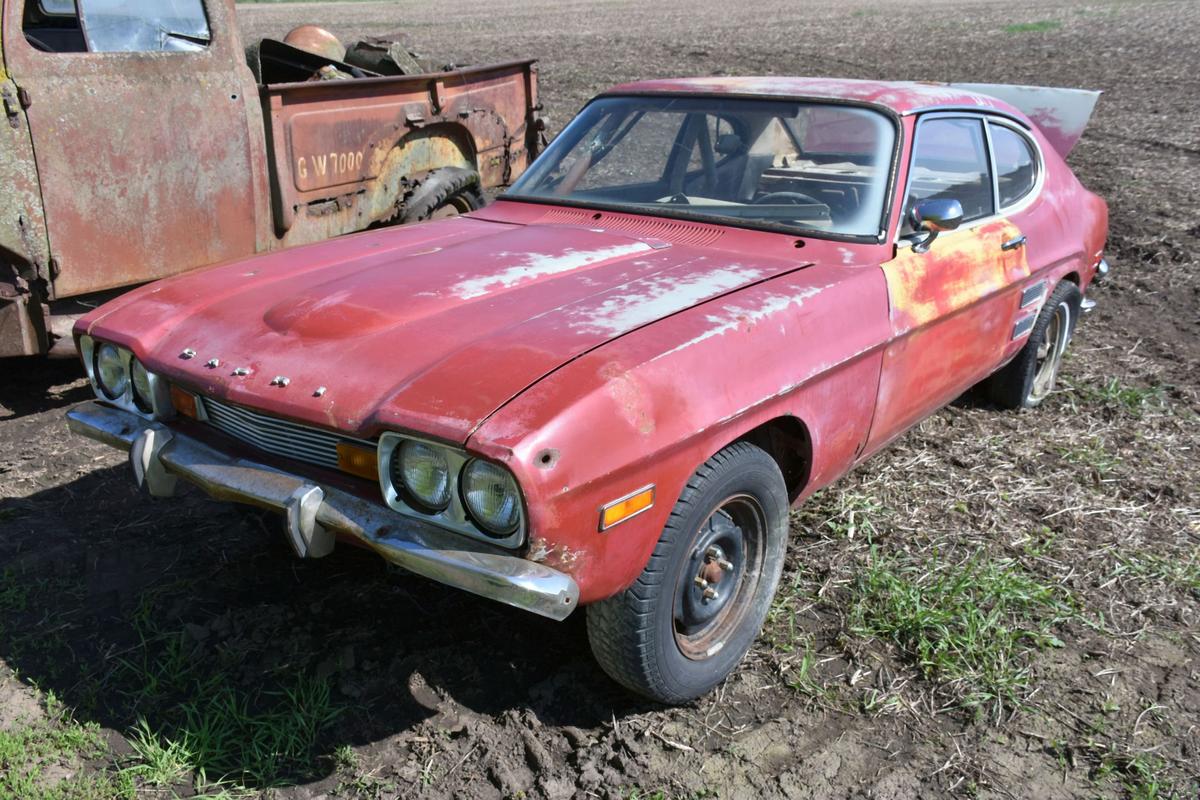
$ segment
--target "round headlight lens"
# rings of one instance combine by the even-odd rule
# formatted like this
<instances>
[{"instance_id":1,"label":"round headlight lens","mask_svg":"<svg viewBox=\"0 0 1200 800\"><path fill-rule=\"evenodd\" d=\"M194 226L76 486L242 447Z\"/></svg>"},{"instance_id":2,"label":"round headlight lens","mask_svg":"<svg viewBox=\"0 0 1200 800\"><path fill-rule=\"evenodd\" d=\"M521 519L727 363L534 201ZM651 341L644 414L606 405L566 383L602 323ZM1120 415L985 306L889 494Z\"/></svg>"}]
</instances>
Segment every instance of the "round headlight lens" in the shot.
<instances>
[{"instance_id":1,"label":"round headlight lens","mask_svg":"<svg viewBox=\"0 0 1200 800\"><path fill-rule=\"evenodd\" d=\"M480 460L472 460L463 472L462 487L463 501L472 518L486 532L494 536L505 537L515 532L520 522L520 501L517 487L510 473L502 467Z\"/></svg>"},{"instance_id":2,"label":"round headlight lens","mask_svg":"<svg viewBox=\"0 0 1200 800\"><path fill-rule=\"evenodd\" d=\"M435 512L444 510L450 503L452 483L446 458L440 448L420 442L408 440L399 445L393 458L393 480L399 482L408 494L418 505Z\"/></svg>"},{"instance_id":3,"label":"round headlight lens","mask_svg":"<svg viewBox=\"0 0 1200 800\"><path fill-rule=\"evenodd\" d=\"M152 392L149 375L145 367L138 359L133 358L131 368L131 380L134 390L134 396L135 402L141 410L148 412L153 410Z\"/></svg>"},{"instance_id":4,"label":"round headlight lens","mask_svg":"<svg viewBox=\"0 0 1200 800\"><path fill-rule=\"evenodd\" d=\"M98 385L108 398L114 400L121 398L125 393L129 385L129 376L120 349L111 343L103 343L98 346L95 356L95 374Z\"/></svg>"}]
</instances>

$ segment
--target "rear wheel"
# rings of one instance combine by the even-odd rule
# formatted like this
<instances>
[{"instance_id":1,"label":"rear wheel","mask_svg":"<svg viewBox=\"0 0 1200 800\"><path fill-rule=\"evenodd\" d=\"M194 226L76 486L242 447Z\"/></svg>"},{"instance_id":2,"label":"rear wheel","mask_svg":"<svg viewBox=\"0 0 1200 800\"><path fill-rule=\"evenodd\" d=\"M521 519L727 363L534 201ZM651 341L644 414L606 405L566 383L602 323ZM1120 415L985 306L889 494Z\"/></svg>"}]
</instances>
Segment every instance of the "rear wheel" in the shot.
<instances>
[{"instance_id":1,"label":"rear wheel","mask_svg":"<svg viewBox=\"0 0 1200 800\"><path fill-rule=\"evenodd\" d=\"M1062 281L1053 291L1043 307L1024 346L1016 357L987 380L985 387L990 399L1001 407L1011 409L1037 407L1053 391L1065 352L1080 312L1081 295L1077 286L1069 281Z\"/></svg>"},{"instance_id":2,"label":"rear wheel","mask_svg":"<svg viewBox=\"0 0 1200 800\"><path fill-rule=\"evenodd\" d=\"M772 457L752 444L740 442L727 447L704 464L691 478L672 512L649 561L636 582L618 595L587 607L588 632L593 654L609 675L632 691L665 703L681 703L704 694L726 678L749 650L764 620L779 581L786 546L788 497L782 474Z\"/></svg>"},{"instance_id":3,"label":"rear wheel","mask_svg":"<svg viewBox=\"0 0 1200 800\"><path fill-rule=\"evenodd\" d=\"M399 221L403 223L448 218L482 208L487 203L483 193L479 174L472 170L450 167L434 170L424 180L405 206Z\"/></svg>"}]
</instances>

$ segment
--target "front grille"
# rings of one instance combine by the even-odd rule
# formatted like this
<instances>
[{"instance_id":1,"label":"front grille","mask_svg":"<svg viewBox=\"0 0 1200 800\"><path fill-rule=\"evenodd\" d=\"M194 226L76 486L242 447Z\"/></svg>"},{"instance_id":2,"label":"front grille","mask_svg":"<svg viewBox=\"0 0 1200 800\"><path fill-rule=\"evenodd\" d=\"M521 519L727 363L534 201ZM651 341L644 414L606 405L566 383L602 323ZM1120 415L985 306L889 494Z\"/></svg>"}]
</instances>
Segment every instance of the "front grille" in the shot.
<instances>
[{"instance_id":1,"label":"front grille","mask_svg":"<svg viewBox=\"0 0 1200 800\"><path fill-rule=\"evenodd\" d=\"M334 469L338 468L337 444L343 442L375 448L375 443L343 436L274 417L206 397L199 399L209 425L255 448L271 454Z\"/></svg>"}]
</instances>

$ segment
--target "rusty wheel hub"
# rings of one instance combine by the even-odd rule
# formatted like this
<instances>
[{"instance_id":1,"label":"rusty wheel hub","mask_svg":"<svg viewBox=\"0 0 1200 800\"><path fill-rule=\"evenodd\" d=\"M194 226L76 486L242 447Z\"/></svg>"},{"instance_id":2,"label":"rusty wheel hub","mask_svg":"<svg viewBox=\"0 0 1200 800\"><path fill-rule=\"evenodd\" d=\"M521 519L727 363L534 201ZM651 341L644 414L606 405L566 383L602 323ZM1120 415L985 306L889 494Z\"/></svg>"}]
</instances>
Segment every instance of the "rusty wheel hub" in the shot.
<instances>
[{"instance_id":1,"label":"rusty wheel hub","mask_svg":"<svg viewBox=\"0 0 1200 800\"><path fill-rule=\"evenodd\" d=\"M689 558L680 577L675 606L675 635L681 652L693 659L703 659L720 650L726 637L744 615L747 598L753 595L754 584L760 571L764 525L761 508L750 498L743 495L727 499L710 515L697 532Z\"/></svg>"}]
</instances>

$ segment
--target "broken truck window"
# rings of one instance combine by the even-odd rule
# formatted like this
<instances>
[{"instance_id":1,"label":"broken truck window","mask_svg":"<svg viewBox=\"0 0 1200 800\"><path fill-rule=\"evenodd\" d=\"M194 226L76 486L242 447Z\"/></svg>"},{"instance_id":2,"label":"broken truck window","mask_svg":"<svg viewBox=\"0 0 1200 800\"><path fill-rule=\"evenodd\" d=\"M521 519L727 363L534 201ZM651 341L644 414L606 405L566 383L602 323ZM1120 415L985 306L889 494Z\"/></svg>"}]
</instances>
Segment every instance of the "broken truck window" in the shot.
<instances>
[{"instance_id":1,"label":"broken truck window","mask_svg":"<svg viewBox=\"0 0 1200 800\"><path fill-rule=\"evenodd\" d=\"M81 22L88 48L92 52L193 52L205 49L210 41L210 31L201 0L80 0L79 5Z\"/></svg>"}]
</instances>

